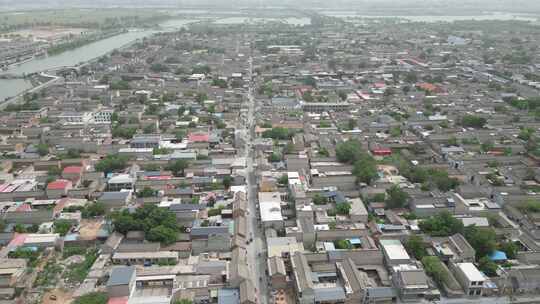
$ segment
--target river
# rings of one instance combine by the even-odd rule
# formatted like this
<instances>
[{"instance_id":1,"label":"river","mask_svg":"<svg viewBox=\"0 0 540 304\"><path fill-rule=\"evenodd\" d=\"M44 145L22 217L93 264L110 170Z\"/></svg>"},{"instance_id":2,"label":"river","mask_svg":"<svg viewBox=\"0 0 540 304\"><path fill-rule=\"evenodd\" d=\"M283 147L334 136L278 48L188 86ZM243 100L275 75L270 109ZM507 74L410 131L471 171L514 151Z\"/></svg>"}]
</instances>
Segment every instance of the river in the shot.
<instances>
[{"instance_id":1,"label":"river","mask_svg":"<svg viewBox=\"0 0 540 304\"><path fill-rule=\"evenodd\" d=\"M171 31L182 27L190 23L196 22L196 20L184 19L186 20L170 20L160 24L162 30L140 30L128 32L91 43L82 47L51 56L32 60L9 69L6 73L19 75L32 73L63 66L73 66L101 56L115 49L119 48L137 40L151 35L158 32ZM31 83L23 79L0 79L0 102L7 98L15 96L32 87Z\"/></svg>"},{"instance_id":2,"label":"river","mask_svg":"<svg viewBox=\"0 0 540 304\"><path fill-rule=\"evenodd\" d=\"M322 11L321 14L334 17L345 18L354 18L377 19L391 18L394 19L402 19L414 22L425 22L429 23L440 22L469 21L469 20L482 21L490 20L491 21L521 21L536 22L540 16L532 14L495 13L490 13L474 15L364 15L360 12L350 11Z\"/></svg>"}]
</instances>

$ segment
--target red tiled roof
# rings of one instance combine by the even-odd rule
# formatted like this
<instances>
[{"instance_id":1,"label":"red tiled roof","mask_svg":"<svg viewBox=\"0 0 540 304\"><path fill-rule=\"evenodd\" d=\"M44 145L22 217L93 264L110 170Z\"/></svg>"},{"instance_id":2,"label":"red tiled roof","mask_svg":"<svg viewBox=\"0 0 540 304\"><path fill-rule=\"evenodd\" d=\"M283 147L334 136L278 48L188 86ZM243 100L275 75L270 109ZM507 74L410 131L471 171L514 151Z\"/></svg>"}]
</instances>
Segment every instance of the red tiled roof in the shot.
<instances>
[{"instance_id":1,"label":"red tiled roof","mask_svg":"<svg viewBox=\"0 0 540 304\"><path fill-rule=\"evenodd\" d=\"M386 87L386 84L383 82L378 82L373 85L377 88L382 88Z\"/></svg>"},{"instance_id":2,"label":"red tiled roof","mask_svg":"<svg viewBox=\"0 0 540 304\"><path fill-rule=\"evenodd\" d=\"M172 179L172 176L170 175L161 175L157 176L148 176L144 178L147 180L167 180Z\"/></svg>"},{"instance_id":3,"label":"red tiled roof","mask_svg":"<svg viewBox=\"0 0 540 304\"><path fill-rule=\"evenodd\" d=\"M110 304L127 304L128 302L128 297L112 297L111 299L110 297L107 303Z\"/></svg>"},{"instance_id":4,"label":"red tiled roof","mask_svg":"<svg viewBox=\"0 0 540 304\"><path fill-rule=\"evenodd\" d=\"M31 211L32 209L30 204L21 204L21 205L17 207L15 211L18 212L24 212Z\"/></svg>"},{"instance_id":5,"label":"red tiled roof","mask_svg":"<svg viewBox=\"0 0 540 304\"><path fill-rule=\"evenodd\" d=\"M205 133L193 133L189 134L188 138L190 142L208 142L209 140L209 135Z\"/></svg>"},{"instance_id":6,"label":"red tiled roof","mask_svg":"<svg viewBox=\"0 0 540 304\"><path fill-rule=\"evenodd\" d=\"M78 166L68 166L64 168L63 171L64 174L80 174L82 172L83 168L84 167Z\"/></svg>"},{"instance_id":7,"label":"red tiled roof","mask_svg":"<svg viewBox=\"0 0 540 304\"><path fill-rule=\"evenodd\" d=\"M416 86L422 89L429 91L434 92L439 90L439 87L433 84L429 83L420 83L416 85Z\"/></svg>"},{"instance_id":8,"label":"red tiled roof","mask_svg":"<svg viewBox=\"0 0 540 304\"><path fill-rule=\"evenodd\" d=\"M72 185L72 182L68 180L65 180L61 179L52 182L47 185L47 190L62 190Z\"/></svg>"},{"instance_id":9,"label":"red tiled roof","mask_svg":"<svg viewBox=\"0 0 540 304\"><path fill-rule=\"evenodd\" d=\"M27 234L15 233L11 241L9 242L8 247L13 248L18 247L24 244L25 239L26 241Z\"/></svg>"}]
</instances>

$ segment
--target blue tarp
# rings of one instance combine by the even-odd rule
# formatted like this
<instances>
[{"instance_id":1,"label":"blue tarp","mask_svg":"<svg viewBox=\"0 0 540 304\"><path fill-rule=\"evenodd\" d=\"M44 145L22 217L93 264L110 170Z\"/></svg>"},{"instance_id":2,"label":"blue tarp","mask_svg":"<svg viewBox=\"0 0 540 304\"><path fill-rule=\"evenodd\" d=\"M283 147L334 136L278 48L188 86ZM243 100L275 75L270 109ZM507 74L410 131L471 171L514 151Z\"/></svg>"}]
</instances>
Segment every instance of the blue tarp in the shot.
<instances>
[{"instance_id":1,"label":"blue tarp","mask_svg":"<svg viewBox=\"0 0 540 304\"><path fill-rule=\"evenodd\" d=\"M503 261L507 260L507 256L506 256L505 252L496 250L489 256L490 260L495 261Z\"/></svg>"},{"instance_id":2,"label":"blue tarp","mask_svg":"<svg viewBox=\"0 0 540 304\"><path fill-rule=\"evenodd\" d=\"M352 238L348 240L352 245L361 245L361 241L360 238Z\"/></svg>"}]
</instances>

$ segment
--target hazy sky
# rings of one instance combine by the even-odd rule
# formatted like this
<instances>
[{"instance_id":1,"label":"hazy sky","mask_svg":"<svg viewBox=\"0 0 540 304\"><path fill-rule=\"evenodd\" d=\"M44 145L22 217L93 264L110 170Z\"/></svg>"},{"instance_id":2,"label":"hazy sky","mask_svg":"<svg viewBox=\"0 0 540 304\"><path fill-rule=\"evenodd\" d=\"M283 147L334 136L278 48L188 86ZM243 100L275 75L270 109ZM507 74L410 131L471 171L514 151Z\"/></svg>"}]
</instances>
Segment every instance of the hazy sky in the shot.
<instances>
[{"instance_id":1,"label":"hazy sky","mask_svg":"<svg viewBox=\"0 0 540 304\"><path fill-rule=\"evenodd\" d=\"M338 10L390 10L415 9L430 12L439 13L438 11L450 13L455 12L464 12L479 13L483 11L519 12L524 13L540 13L540 0L329 0L204 0L0 0L0 7L6 10L11 10L35 8L89 7L105 7L114 5L136 7L148 6L205 7L211 6L234 9L240 7L265 5L270 6L293 6L301 8L330 8Z\"/></svg>"}]
</instances>

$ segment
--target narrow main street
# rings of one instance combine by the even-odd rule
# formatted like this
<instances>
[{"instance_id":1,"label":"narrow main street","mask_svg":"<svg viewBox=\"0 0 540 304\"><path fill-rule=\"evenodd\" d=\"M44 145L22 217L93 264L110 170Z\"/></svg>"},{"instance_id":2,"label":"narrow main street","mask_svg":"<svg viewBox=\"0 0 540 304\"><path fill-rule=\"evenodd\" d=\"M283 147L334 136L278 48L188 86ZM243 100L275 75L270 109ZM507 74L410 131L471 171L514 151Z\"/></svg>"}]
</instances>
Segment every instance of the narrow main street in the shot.
<instances>
[{"instance_id":1,"label":"narrow main street","mask_svg":"<svg viewBox=\"0 0 540 304\"><path fill-rule=\"evenodd\" d=\"M255 169L253 164L255 156L253 152L252 145L254 134L255 122L254 124L255 99L253 95L254 86L252 77L253 65L253 60L251 56L249 59L249 77L250 81L247 95L248 111L246 122L244 156L246 158L248 202L249 209L248 220L248 229L251 240L247 248L248 264L253 282L256 288L255 292L259 302L264 304L268 303L268 285L266 271L267 267L263 231L260 227L257 215L258 211L256 206L257 202L257 190Z\"/></svg>"}]
</instances>

